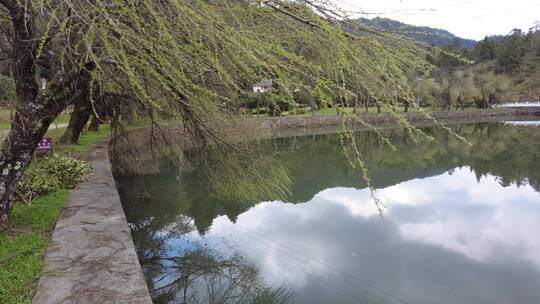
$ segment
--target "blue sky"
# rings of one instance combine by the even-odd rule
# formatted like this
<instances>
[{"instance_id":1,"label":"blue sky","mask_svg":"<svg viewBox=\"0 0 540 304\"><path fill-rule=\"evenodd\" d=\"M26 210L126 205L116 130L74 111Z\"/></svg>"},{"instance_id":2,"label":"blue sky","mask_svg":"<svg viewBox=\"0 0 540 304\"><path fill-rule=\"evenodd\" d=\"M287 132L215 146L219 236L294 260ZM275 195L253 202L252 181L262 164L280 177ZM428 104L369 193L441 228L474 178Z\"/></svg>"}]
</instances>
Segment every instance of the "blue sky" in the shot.
<instances>
[{"instance_id":1,"label":"blue sky","mask_svg":"<svg viewBox=\"0 0 540 304\"><path fill-rule=\"evenodd\" d=\"M338 5L356 15L362 15L369 18L380 16L389 18L416 25L422 25L445 29L463 38L478 39L494 34L505 35L515 28L527 30L540 20L540 0L516 0L512 1L494 0L441 0L437 1L421 0L334 0Z\"/></svg>"}]
</instances>

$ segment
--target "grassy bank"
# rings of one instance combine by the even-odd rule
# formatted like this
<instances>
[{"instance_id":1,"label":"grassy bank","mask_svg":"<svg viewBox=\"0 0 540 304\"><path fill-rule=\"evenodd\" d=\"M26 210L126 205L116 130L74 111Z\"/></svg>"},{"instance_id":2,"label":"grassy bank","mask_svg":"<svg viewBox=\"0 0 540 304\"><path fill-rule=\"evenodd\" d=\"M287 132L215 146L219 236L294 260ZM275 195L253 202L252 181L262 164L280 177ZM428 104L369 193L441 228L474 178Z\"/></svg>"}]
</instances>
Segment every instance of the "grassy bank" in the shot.
<instances>
[{"instance_id":1,"label":"grassy bank","mask_svg":"<svg viewBox=\"0 0 540 304\"><path fill-rule=\"evenodd\" d=\"M0 110L0 130L9 130L11 124L11 120L13 113L12 111L8 109L3 108L1 109ZM63 112L58 116L58 117L53 124L67 124L69 121L70 113L71 109L68 110Z\"/></svg>"},{"instance_id":2,"label":"grassy bank","mask_svg":"<svg viewBox=\"0 0 540 304\"><path fill-rule=\"evenodd\" d=\"M44 264L42 260L48 246L52 230L57 217L61 209L67 202L67 191L62 189L36 199L31 205L16 204L13 211L12 220L14 231L9 234L0 231L0 303L31 303L31 297L36 284L43 270Z\"/></svg>"},{"instance_id":3,"label":"grassy bank","mask_svg":"<svg viewBox=\"0 0 540 304\"><path fill-rule=\"evenodd\" d=\"M4 304L21 303L31 303L34 290L44 268L43 257L48 247L55 223L60 211L68 200L68 189L58 189L34 200L30 206L20 202L16 202L11 219L12 228L10 232L0 231L0 303ZM89 151L93 145L109 135L111 129L107 126L103 126L97 134L89 132L81 136L79 145L55 146L55 152L62 154L77 154ZM48 135L56 141L62 134L63 129L49 131ZM37 166L39 161L30 165Z\"/></svg>"},{"instance_id":4,"label":"grassy bank","mask_svg":"<svg viewBox=\"0 0 540 304\"><path fill-rule=\"evenodd\" d=\"M88 152L92 146L96 143L110 135L111 129L109 125L102 125L97 132L87 132L81 135L78 145L58 145L54 146L55 153L75 154ZM56 143L63 134L66 129L52 129L47 132L46 137L49 137L53 139L53 143Z\"/></svg>"}]
</instances>

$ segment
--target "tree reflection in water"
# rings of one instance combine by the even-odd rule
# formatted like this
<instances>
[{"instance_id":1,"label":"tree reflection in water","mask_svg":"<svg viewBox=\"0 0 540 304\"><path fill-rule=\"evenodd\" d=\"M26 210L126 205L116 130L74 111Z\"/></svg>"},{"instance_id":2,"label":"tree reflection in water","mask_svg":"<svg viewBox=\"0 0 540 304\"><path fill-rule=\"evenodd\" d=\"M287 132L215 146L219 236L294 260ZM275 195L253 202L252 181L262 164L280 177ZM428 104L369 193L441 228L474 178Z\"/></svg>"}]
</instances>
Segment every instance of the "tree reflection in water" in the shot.
<instances>
[{"instance_id":1,"label":"tree reflection in water","mask_svg":"<svg viewBox=\"0 0 540 304\"><path fill-rule=\"evenodd\" d=\"M156 233L148 234L148 230L152 224L152 220L140 226L132 226L132 233L136 239L137 249L140 259L154 303L185 303L240 304L244 303L257 304L277 303L282 304L291 303L293 296L292 291L284 286L273 287L267 286L260 280L258 267L236 252L211 248L199 243L187 245L182 253L176 256L172 256L166 253L166 242L172 238L178 238L195 230L190 218L183 216L178 216L176 223Z\"/></svg>"},{"instance_id":2,"label":"tree reflection in water","mask_svg":"<svg viewBox=\"0 0 540 304\"><path fill-rule=\"evenodd\" d=\"M156 303L283 303L291 300L291 294L286 287L271 288L262 283L257 266L231 249L209 248L199 243L188 243L192 236L204 236L216 218L225 214L232 223L243 213L261 202L280 200L293 204L309 202L318 193L324 190L339 187L362 189L367 186L358 170L351 169L347 162L339 137L335 135L317 135L261 141L256 159L250 155L234 154L216 154L215 163L206 163L206 170L199 170L200 161L192 151L185 154L193 166L193 170L181 171L171 165L155 176L133 176L118 179L119 190L141 264ZM529 185L538 191L540 183L539 155L540 134L537 129L510 127L497 122L452 126L454 132L467 138L473 145L464 144L440 128L424 128L424 132L434 137L433 141L412 139L404 130L380 130L398 149L394 152L375 132L360 132L355 135L375 187L381 189L414 179L433 177L464 167L473 171L479 181L482 176L494 176L501 185ZM295 290L298 299L303 296ZM285 188L289 191L274 191Z\"/></svg>"},{"instance_id":3,"label":"tree reflection in water","mask_svg":"<svg viewBox=\"0 0 540 304\"><path fill-rule=\"evenodd\" d=\"M351 187L361 189L367 186L359 171L349 167L338 135L316 135L262 141L258 160L246 165L241 161L235 161L236 166L228 166L222 161L210 170L197 170L196 160L192 160L194 170L182 172L170 164L166 165L161 173L153 176L135 176L118 178L118 186L128 221L132 223L146 222L150 219L162 222L163 226L174 222L176 214L183 214L193 219L198 231L203 235L217 216L226 214L233 223L238 216L253 206L263 201L281 200L292 203L308 202L315 194L325 189L336 187ZM540 191L540 172L536 166L540 161L539 147L540 133L534 128L521 128L506 126L500 123L479 123L475 124L451 126L454 132L465 138L474 145L466 145L441 128L423 128L424 132L434 137L434 141L413 141L404 130L379 130L397 147L397 151L391 150L375 132L359 132L357 141L375 188L382 189L415 178L422 178L438 175L456 168L471 167L479 180L482 176L495 175L504 187L513 183L519 185L529 184ZM230 170L235 167L250 168L249 172ZM250 172L263 172L265 176L253 177ZM246 187L238 186L250 184L249 193L245 191ZM288 190L277 194L275 190L284 188ZM224 158L230 155L220 155Z\"/></svg>"}]
</instances>

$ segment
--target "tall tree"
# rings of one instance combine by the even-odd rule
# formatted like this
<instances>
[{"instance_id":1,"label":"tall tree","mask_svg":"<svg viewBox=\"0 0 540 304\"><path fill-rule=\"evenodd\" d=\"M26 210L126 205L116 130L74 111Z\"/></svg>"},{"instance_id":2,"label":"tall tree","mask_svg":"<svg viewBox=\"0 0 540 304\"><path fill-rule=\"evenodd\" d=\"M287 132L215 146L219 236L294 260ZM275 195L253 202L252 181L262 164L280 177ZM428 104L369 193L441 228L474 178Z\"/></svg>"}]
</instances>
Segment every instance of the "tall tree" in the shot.
<instances>
[{"instance_id":1,"label":"tall tree","mask_svg":"<svg viewBox=\"0 0 540 304\"><path fill-rule=\"evenodd\" d=\"M14 59L14 73L17 103L11 129L2 147L0 165L1 172L0 183L0 224L5 223L13 204L13 196L18 183L29 163L36 146L46 132L49 126L64 108L66 103L73 99L78 98L81 94L80 85L89 80L91 71L96 67L94 63L89 62L63 76L63 80L50 84L50 94L40 94L37 78L38 61L40 52L41 34L37 28L33 1L0 0L4 10L0 13L4 16L8 15L11 21L11 28L10 47L5 47ZM66 90L70 91L68 99L65 99ZM6 40L3 45L7 45Z\"/></svg>"},{"instance_id":2,"label":"tall tree","mask_svg":"<svg viewBox=\"0 0 540 304\"><path fill-rule=\"evenodd\" d=\"M489 37L485 37L483 40L478 43L475 47L475 56L477 60L482 61L487 61L492 60L496 58L496 43L488 38Z\"/></svg>"},{"instance_id":3,"label":"tall tree","mask_svg":"<svg viewBox=\"0 0 540 304\"><path fill-rule=\"evenodd\" d=\"M503 39L499 45L497 49L497 61L503 72L507 73L511 73L516 71L519 67L522 62L524 55L524 38L522 34L521 30L513 30L511 34Z\"/></svg>"},{"instance_id":4,"label":"tall tree","mask_svg":"<svg viewBox=\"0 0 540 304\"><path fill-rule=\"evenodd\" d=\"M208 124L213 121L220 120L234 108L235 95L250 88L246 85L267 76L278 80L293 79L305 86L324 82L341 97L349 95L344 79L351 78L363 84L380 100L394 98L404 69L418 65L417 49L413 44L383 33L364 31L366 35L353 35L342 31L336 19L336 10L328 7L327 0L285 1L256 1L244 0L220 2L200 0L169 0L163 1L143 0L134 2L118 0L0 0L0 24L2 28L1 45L14 64L17 106L13 125L2 147L0 166L0 223L6 223L13 204L13 195L38 142L61 111L73 103L81 109L94 108L95 96L100 94L129 95L130 99L122 98L117 107L137 108L135 112L150 119L156 125L158 117L178 118L195 142L203 146L223 141ZM309 41L325 52L324 60L316 64L304 58L303 49L296 49L300 41ZM75 134L86 119L86 114L74 124ZM121 117L115 117L114 121L121 121Z\"/></svg>"}]
</instances>

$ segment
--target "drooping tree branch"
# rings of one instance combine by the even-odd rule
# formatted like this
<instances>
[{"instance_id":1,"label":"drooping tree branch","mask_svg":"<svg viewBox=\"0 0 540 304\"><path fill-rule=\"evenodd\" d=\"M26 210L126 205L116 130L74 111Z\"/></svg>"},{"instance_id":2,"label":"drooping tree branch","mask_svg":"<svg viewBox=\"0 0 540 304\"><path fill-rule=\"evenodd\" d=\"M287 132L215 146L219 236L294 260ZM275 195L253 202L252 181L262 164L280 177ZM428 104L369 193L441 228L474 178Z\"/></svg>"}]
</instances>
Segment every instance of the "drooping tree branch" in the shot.
<instances>
[{"instance_id":1,"label":"drooping tree branch","mask_svg":"<svg viewBox=\"0 0 540 304\"><path fill-rule=\"evenodd\" d=\"M336 22L327 22L335 12L321 13L326 1L270 1L270 6L260 6L251 1L168 0L164 1L142 0L134 2L115 1L113 5L108 2L88 0L65 1L0 0L0 4L10 15L0 14L3 24L9 19L8 35L0 38L12 44L13 64L16 68L17 98L16 120L4 146L5 168L27 164L26 160L14 159L15 155L32 153L36 143L59 112L85 94L91 94L84 83L90 79L103 92L113 94L128 92L130 99L115 102L113 120L118 125L122 111L135 113L155 122L163 119L181 122L197 143L208 146L227 147L227 140L212 127L217 121L227 123L240 94L250 90L250 84L262 78L273 78L278 85L289 93L299 87L332 92L341 103L357 93L351 83L361 83L366 95L384 101L394 96L402 70L417 63L416 50L410 45L399 42L387 47L381 37L357 36L344 32ZM1 179L6 194L0 189L1 214L8 214L11 202L10 195L16 185L16 178ZM35 81L40 77L47 79L47 85L41 90ZM85 102L94 102L92 94ZM385 80L381 80L380 74L385 74Z\"/></svg>"}]
</instances>

